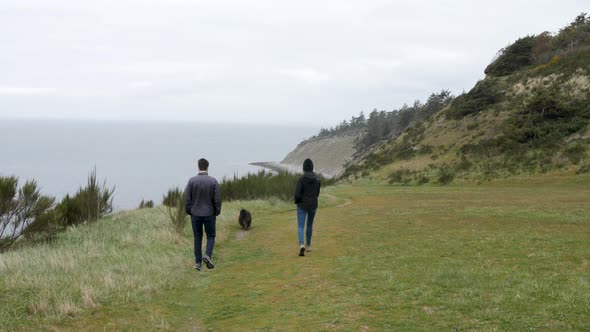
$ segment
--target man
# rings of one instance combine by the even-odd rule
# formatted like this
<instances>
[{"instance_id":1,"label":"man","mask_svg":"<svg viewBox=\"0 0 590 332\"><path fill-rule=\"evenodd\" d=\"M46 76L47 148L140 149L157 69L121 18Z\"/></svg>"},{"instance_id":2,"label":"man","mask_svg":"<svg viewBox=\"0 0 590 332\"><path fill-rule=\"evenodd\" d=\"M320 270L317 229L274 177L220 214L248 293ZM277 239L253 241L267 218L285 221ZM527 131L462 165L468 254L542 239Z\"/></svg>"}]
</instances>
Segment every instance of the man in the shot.
<instances>
[{"instance_id":1,"label":"man","mask_svg":"<svg viewBox=\"0 0 590 332\"><path fill-rule=\"evenodd\" d=\"M216 179L208 175L209 162L205 159L198 159L198 165L199 171L198 175L191 178L188 183L185 190L185 210L187 214L191 216L192 227L194 236L194 253L196 262L195 269L200 271L204 261L208 269L213 269L212 255L215 241L216 222L216 218L221 212L221 194L220 187ZM202 256L202 250L203 226L207 237L205 256Z\"/></svg>"},{"instance_id":2,"label":"man","mask_svg":"<svg viewBox=\"0 0 590 332\"><path fill-rule=\"evenodd\" d=\"M313 229L313 223L317 210L321 184L318 176L313 171L313 163L310 159L306 159L303 164L303 168L304 174L299 179L297 183L294 195L294 200L297 205L298 232L299 248L299 256L305 256L305 252L311 252L311 241ZM306 246L304 246L303 237L306 220L307 218L306 241Z\"/></svg>"}]
</instances>

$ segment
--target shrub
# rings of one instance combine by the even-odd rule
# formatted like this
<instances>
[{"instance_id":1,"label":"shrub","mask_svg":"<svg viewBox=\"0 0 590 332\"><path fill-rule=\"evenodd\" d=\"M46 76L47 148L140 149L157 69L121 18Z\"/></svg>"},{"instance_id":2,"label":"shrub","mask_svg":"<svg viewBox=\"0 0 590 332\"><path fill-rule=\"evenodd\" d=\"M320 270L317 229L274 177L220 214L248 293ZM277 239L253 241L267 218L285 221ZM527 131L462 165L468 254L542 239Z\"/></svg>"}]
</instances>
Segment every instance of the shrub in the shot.
<instances>
[{"instance_id":1,"label":"shrub","mask_svg":"<svg viewBox=\"0 0 590 332\"><path fill-rule=\"evenodd\" d=\"M58 233L62 232L66 229L66 225L60 220L58 212L54 209L50 209L41 215L37 218L25 229L24 234L24 238L30 241L51 241L55 239Z\"/></svg>"},{"instance_id":2,"label":"shrub","mask_svg":"<svg viewBox=\"0 0 590 332\"><path fill-rule=\"evenodd\" d=\"M558 144L560 140L569 135L578 131L586 126L590 119L590 106L583 102L563 97L559 94L559 87L554 85L547 88L539 89L535 90L532 96L522 104L519 111L509 120L507 128L507 134L509 138L514 140L519 143L527 143L534 146L548 146Z\"/></svg>"},{"instance_id":3,"label":"shrub","mask_svg":"<svg viewBox=\"0 0 590 332\"><path fill-rule=\"evenodd\" d=\"M10 247L25 234L26 229L36 221L40 220L51 208L54 202L54 198L41 195L36 182L33 180L26 181L22 187L18 189L18 178L11 176L0 176L0 251L4 251Z\"/></svg>"},{"instance_id":4,"label":"shrub","mask_svg":"<svg viewBox=\"0 0 590 332\"><path fill-rule=\"evenodd\" d=\"M547 32L543 32L542 34L535 36L532 42L532 46L531 51L532 60L536 63L544 63L550 60L554 55L552 48L553 37L552 37L551 33Z\"/></svg>"},{"instance_id":5,"label":"shrub","mask_svg":"<svg viewBox=\"0 0 590 332\"><path fill-rule=\"evenodd\" d=\"M56 207L55 210L58 215L58 217L65 226L70 226L79 224L84 221L83 216L80 205L77 200L75 196L71 198L69 194L67 194Z\"/></svg>"},{"instance_id":6,"label":"shrub","mask_svg":"<svg viewBox=\"0 0 590 332\"><path fill-rule=\"evenodd\" d=\"M590 173L590 164L586 164L582 166L576 171L576 174L583 174Z\"/></svg>"},{"instance_id":7,"label":"shrub","mask_svg":"<svg viewBox=\"0 0 590 332\"><path fill-rule=\"evenodd\" d=\"M366 168L359 164L351 164L353 165L348 165L345 170L341 177L344 178L351 176L354 176L361 172L365 170Z\"/></svg>"},{"instance_id":8,"label":"shrub","mask_svg":"<svg viewBox=\"0 0 590 332\"><path fill-rule=\"evenodd\" d=\"M455 170L450 166L446 164L443 164L438 167L437 172L437 182L442 185L446 185L451 184L455 177Z\"/></svg>"},{"instance_id":9,"label":"shrub","mask_svg":"<svg viewBox=\"0 0 590 332\"><path fill-rule=\"evenodd\" d=\"M533 64L533 55L532 55L534 36L527 36L527 37L519 39L504 49L500 50L500 55L497 59L487 66L484 72L486 75L495 76L505 76L513 73L523 68Z\"/></svg>"},{"instance_id":10,"label":"shrub","mask_svg":"<svg viewBox=\"0 0 590 332\"><path fill-rule=\"evenodd\" d=\"M176 207L177 202L182 201L182 200L184 196L183 191L178 187L173 188L169 189L167 193L163 195L162 204L165 206L172 207Z\"/></svg>"},{"instance_id":11,"label":"shrub","mask_svg":"<svg viewBox=\"0 0 590 332\"><path fill-rule=\"evenodd\" d=\"M482 111L488 107L500 101L501 94L499 88L498 90L496 79L488 78L477 83L474 88L467 93L459 96L454 99L446 114L450 119L460 119L468 115L477 113Z\"/></svg>"},{"instance_id":12,"label":"shrub","mask_svg":"<svg viewBox=\"0 0 590 332\"><path fill-rule=\"evenodd\" d=\"M188 217L185 210L184 203L184 199L181 194L180 196L176 196L177 201L167 206L167 213L173 229L176 233L180 235L184 234L184 231Z\"/></svg>"},{"instance_id":13,"label":"shrub","mask_svg":"<svg viewBox=\"0 0 590 332\"><path fill-rule=\"evenodd\" d=\"M82 219L89 222L93 222L105 215L112 212L113 193L115 189L114 187L110 189L106 186L106 179L101 186L97 181L96 168L89 174L88 179L87 186L83 188L80 188L75 197L75 199L79 205L82 215Z\"/></svg>"},{"instance_id":14,"label":"shrub","mask_svg":"<svg viewBox=\"0 0 590 332\"><path fill-rule=\"evenodd\" d=\"M263 199L272 197L276 197L282 200L287 201L292 200L295 186L300 175L286 172L282 172L276 173L264 170L254 173L249 173L245 176L241 177L235 176L232 178L223 178L220 184L223 199L227 201L238 200L246 200ZM334 180L325 178L320 176L322 186L328 186L336 182Z\"/></svg>"},{"instance_id":15,"label":"shrub","mask_svg":"<svg viewBox=\"0 0 590 332\"><path fill-rule=\"evenodd\" d=\"M429 145L423 145L418 151L419 154L431 154L433 151L433 147Z\"/></svg>"},{"instance_id":16,"label":"shrub","mask_svg":"<svg viewBox=\"0 0 590 332\"><path fill-rule=\"evenodd\" d=\"M583 13L578 15L570 25L560 30L553 40L553 47L556 49L566 49L574 47L578 47L590 44L590 17L587 17L587 13Z\"/></svg>"},{"instance_id":17,"label":"shrub","mask_svg":"<svg viewBox=\"0 0 590 332\"><path fill-rule=\"evenodd\" d=\"M142 199L138 207L139 209L146 208L152 208L154 207L154 203L153 200L148 200L146 201Z\"/></svg>"},{"instance_id":18,"label":"shrub","mask_svg":"<svg viewBox=\"0 0 590 332\"><path fill-rule=\"evenodd\" d=\"M472 162L463 156L462 156L460 161L459 161L455 167L455 170L460 172L463 171L467 171L473 166L473 162Z\"/></svg>"},{"instance_id":19,"label":"shrub","mask_svg":"<svg viewBox=\"0 0 590 332\"><path fill-rule=\"evenodd\" d=\"M578 143L572 146L568 147L564 150L564 154L572 163L576 165L580 164L581 161L585 159L586 153L586 146L583 144Z\"/></svg>"},{"instance_id":20,"label":"shrub","mask_svg":"<svg viewBox=\"0 0 590 332\"><path fill-rule=\"evenodd\" d=\"M428 177L422 174L420 175L419 175L417 179L417 183L418 185L422 185L427 183L431 180Z\"/></svg>"},{"instance_id":21,"label":"shrub","mask_svg":"<svg viewBox=\"0 0 590 332\"><path fill-rule=\"evenodd\" d=\"M402 168L393 172L389 175L389 183L391 184L396 183L400 183L404 185L406 185L410 183L412 179L412 175L416 172L410 171L412 170Z\"/></svg>"},{"instance_id":22,"label":"shrub","mask_svg":"<svg viewBox=\"0 0 590 332\"><path fill-rule=\"evenodd\" d=\"M113 195L115 188L108 188L106 185L106 179L101 186L98 182L95 168L89 175L86 187L81 187L73 197L67 194L56 207L56 211L60 222L66 226L76 225L85 222L93 222L104 216L112 211Z\"/></svg>"}]
</instances>

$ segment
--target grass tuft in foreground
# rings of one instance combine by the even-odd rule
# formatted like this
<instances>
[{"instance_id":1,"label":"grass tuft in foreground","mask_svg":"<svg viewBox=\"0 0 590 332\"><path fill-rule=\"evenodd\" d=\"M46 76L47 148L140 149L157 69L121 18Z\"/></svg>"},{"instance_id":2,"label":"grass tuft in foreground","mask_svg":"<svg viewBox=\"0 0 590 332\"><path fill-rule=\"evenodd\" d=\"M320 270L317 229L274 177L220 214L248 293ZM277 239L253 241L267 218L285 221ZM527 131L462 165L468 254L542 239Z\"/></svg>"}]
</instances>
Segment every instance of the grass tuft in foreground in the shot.
<instances>
[{"instance_id":1,"label":"grass tuft in foreground","mask_svg":"<svg viewBox=\"0 0 590 332\"><path fill-rule=\"evenodd\" d=\"M178 283L183 271L190 271L194 260L192 253L192 234L189 227L184 227L184 234L180 235L174 231L164 207L121 212L101 219L96 223L70 227L52 242L39 244L0 254L0 330L10 330L20 327L30 327L47 326L68 317L78 316L101 307L116 307L133 303L148 303L169 290ZM217 221L217 249L222 248L232 225L237 225L237 218L240 208L268 208L279 207L285 203L274 201L233 202L224 204L222 214Z\"/></svg>"}]
</instances>

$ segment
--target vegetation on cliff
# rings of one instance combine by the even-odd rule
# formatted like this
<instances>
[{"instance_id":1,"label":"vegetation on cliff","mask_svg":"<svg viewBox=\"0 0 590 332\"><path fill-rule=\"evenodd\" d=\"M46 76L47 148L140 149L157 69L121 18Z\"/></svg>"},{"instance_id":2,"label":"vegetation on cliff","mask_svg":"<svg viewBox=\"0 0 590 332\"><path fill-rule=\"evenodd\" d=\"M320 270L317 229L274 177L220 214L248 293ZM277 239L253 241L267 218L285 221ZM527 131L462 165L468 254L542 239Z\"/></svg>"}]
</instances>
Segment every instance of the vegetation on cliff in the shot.
<instances>
[{"instance_id":1,"label":"vegetation on cliff","mask_svg":"<svg viewBox=\"0 0 590 332\"><path fill-rule=\"evenodd\" d=\"M500 51L497 57L485 70L487 76L468 92L458 96L441 112L409 126L399 137L394 136L386 142L375 147L360 160L350 164L344 176L367 176L377 171L379 176L393 183L407 184L411 183L446 182L437 180L441 174L453 174L444 178L462 178L479 180L518 174L529 174L569 168L572 172L583 173L589 169L588 150L590 142L590 18L583 13L556 35L546 32L539 35L522 38Z\"/></svg>"}]
</instances>

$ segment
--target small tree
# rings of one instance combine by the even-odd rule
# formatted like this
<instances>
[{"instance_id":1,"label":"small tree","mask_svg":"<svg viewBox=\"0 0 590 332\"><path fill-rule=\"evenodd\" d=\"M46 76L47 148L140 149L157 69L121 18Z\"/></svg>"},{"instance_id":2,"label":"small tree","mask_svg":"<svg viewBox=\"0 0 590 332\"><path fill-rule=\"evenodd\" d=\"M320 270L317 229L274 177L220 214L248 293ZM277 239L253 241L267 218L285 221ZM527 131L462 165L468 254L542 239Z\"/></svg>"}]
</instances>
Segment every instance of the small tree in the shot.
<instances>
[{"instance_id":1,"label":"small tree","mask_svg":"<svg viewBox=\"0 0 590 332\"><path fill-rule=\"evenodd\" d=\"M174 187L174 188L169 189L167 193L163 195L162 204L165 206L172 207L176 207L176 205L179 201L183 202L184 195L182 190L178 187Z\"/></svg>"},{"instance_id":2,"label":"small tree","mask_svg":"<svg viewBox=\"0 0 590 332\"><path fill-rule=\"evenodd\" d=\"M167 212L172 225L173 229L176 233L181 235L184 234L184 230L186 225L187 216L184 205L184 200L183 195L179 195L181 196L177 196L177 199L175 203L167 206Z\"/></svg>"},{"instance_id":3,"label":"small tree","mask_svg":"<svg viewBox=\"0 0 590 332\"><path fill-rule=\"evenodd\" d=\"M446 164L439 165L437 177L437 182L442 185L447 185L453 182L454 179L456 174L455 175L455 170L450 166Z\"/></svg>"},{"instance_id":4,"label":"small tree","mask_svg":"<svg viewBox=\"0 0 590 332\"><path fill-rule=\"evenodd\" d=\"M53 206L54 198L41 195L35 180L26 181L23 187L18 188L18 178L11 176L8 177L0 176L0 251L6 250L22 237L27 227L46 213Z\"/></svg>"},{"instance_id":5,"label":"small tree","mask_svg":"<svg viewBox=\"0 0 590 332\"><path fill-rule=\"evenodd\" d=\"M96 168L88 175L88 182L86 188L80 188L76 196L78 202L81 209L83 219L89 222L93 222L112 211L113 194L115 189L114 187L110 189L106 186L106 179L101 186L97 181Z\"/></svg>"},{"instance_id":6,"label":"small tree","mask_svg":"<svg viewBox=\"0 0 590 332\"><path fill-rule=\"evenodd\" d=\"M532 50L532 58L535 63L543 63L549 61L553 57L552 46L552 40L553 38L550 32L544 32L539 35L534 37L533 41Z\"/></svg>"},{"instance_id":7,"label":"small tree","mask_svg":"<svg viewBox=\"0 0 590 332\"><path fill-rule=\"evenodd\" d=\"M99 185L96 174L96 168L88 175L88 183L86 187L80 187L77 193L72 197L67 194L55 208L58 218L63 225L70 226L80 224L86 221L93 222L112 211L113 195L115 188L107 188L105 179L102 185Z\"/></svg>"},{"instance_id":8,"label":"small tree","mask_svg":"<svg viewBox=\"0 0 590 332\"><path fill-rule=\"evenodd\" d=\"M154 207L154 203L153 200L145 200L143 198L138 207L139 209L148 208L152 208Z\"/></svg>"}]
</instances>

